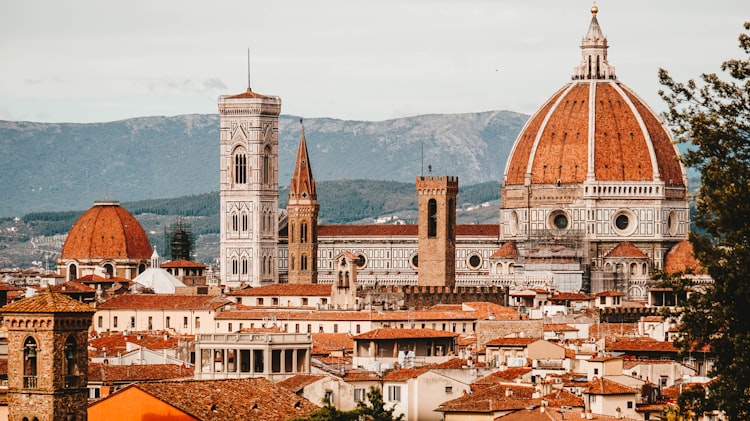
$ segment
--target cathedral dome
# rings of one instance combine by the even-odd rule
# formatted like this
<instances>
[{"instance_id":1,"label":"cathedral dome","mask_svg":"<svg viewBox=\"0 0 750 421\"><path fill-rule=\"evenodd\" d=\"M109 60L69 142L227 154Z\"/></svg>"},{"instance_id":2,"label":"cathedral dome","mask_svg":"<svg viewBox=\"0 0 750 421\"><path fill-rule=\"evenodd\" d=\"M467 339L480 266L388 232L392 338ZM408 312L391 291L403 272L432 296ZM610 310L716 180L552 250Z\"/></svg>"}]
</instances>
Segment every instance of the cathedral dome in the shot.
<instances>
[{"instance_id":1,"label":"cathedral dome","mask_svg":"<svg viewBox=\"0 0 750 421\"><path fill-rule=\"evenodd\" d=\"M116 201L97 201L92 208L87 211L78 219L69 232L61 253L61 259L148 259L152 253L151 247L146 233L138 221Z\"/></svg>"},{"instance_id":2,"label":"cathedral dome","mask_svg":"<svg viewBox=\"0 0 750 421\"><path fill-rule=\"evenodd\" d=\"M685 186L686 178L678 154L668 131L654 112L630 89L616 79L614 68L607 61L607 42L597 21L596 12L592 11L591 23L581 45L583 59L575 69L572 80L555 93L529 120L519 135L507 162L504 185L555 185L603 182L661 182L668 186Z\"/></svg>"}]
</instances>

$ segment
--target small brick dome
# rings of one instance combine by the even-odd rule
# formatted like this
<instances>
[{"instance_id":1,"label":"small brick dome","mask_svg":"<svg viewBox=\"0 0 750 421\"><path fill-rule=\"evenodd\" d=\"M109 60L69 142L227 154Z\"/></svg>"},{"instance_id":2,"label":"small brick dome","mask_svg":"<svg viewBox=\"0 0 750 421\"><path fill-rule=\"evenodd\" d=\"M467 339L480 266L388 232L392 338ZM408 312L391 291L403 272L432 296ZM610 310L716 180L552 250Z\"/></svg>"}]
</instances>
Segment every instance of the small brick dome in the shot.
<instances>
[{"instance_id":1,"label":"small brick dome","mask_svg":"<svg viewBox=\"0 0 750 421\"><path fill-rule=\"evenodd\" d=\"M144 230L138 221L116 201L97 201L92 208L87 211L78 219L69 232L61 253L61 259L149 259L152 253L150 243Z\"/></svg>"}]
</instances>

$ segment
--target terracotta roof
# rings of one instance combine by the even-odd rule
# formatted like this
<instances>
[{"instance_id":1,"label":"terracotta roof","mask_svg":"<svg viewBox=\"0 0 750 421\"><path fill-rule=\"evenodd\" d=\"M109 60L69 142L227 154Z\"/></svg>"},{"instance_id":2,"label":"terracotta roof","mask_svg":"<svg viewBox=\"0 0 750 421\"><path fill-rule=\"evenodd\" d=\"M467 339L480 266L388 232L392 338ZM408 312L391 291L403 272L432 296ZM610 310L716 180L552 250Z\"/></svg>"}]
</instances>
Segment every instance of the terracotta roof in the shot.
<instances>
[{"instance_id":1,"label":"terracotta roof","mask_svg":"<svg viewBox=\"0 0 750 421\"><path fill-rule=\"evenodd\" d=\"M118 283L126 285L131 285L132 281L124 278L114 277L109 277L107 278L93 274L89 274L76 279L76 281L85 284L115 283Z\"/></svg>"},{"instance_id":2,"label":"terracotta roof","mask_svg":"<svg viewBox=\"0 0 750 421\"><path fill-rule=\"evenodd\" d=\"M429 329L396 329L382 328L373 330L353 337L357 340L372 339L370 340L404 339L433 338L445 338L458 337L458 333Z\"/></svg>"},{"instance_id":3,"label":"terracotta roof","mask_svg":"<svg viewBox=\"0 0 750 421\"><path fill-rule=\"evenodd\" d=\"M327 297L331 295L331 289L332 285L328 284L271 284L271 285L249 288L232 291L226 295L231 296L316 296L322 296Z\"/></svg>"},{"instance_id":4,"label":"terracotta roof","mask_svg":"<svg viewBox=\"0 0 750 421\"><path fill-rule=\"evenodd\" d=\"M116 201L97 202L77 220L69 232L61 252L61 259L147 259L151 257L152 251L147 235L138 221Z\"/></svg>"},{"instance_id":5,"label":"terracotta roof","mask_svg":"<svg viewBox=\"0 0 750 421\"><path fill-rule=\"evenodd\" d=\"M456 357L448 360L441 363L434 364L430 364L429 367L433 369L459 369L467 367L469 363L468 359L460 358ZM482 364L475 362L473 366L482 366Z\"/></svg>"},{"instance_id":6,"label":"terracotta roof","mask_svg":"<svg viewBox=\"0 0 750 421\"><path fill-rule=\"evenodd\" d=\"M180 342L185 341L189 342L194 340L194 335L173 335L153 334L133 332L127 335L120 333L104 334L98 337L90 338L88 342L89 348L97 352L105 352L109 355L115 355L116 352L125 352L128 343L134 344L152 350L177 349Z\"/></svg>"},{"instance_id":7,"label":"terracotta roof","mask_svg":"<svg viewBox=\"0 0 750 421\"><path fill-rule=\"evenodd\" d=\"M194 377L194 367L185 367L174 364L112 365L108 364L93 363L89 363L88 368L88 380L91 382L127 382L150 381L173 379L188 379Z\"/></svg>"},{"instance_id":8,"label":"terracotta roof","mask_svg":"<svg viewBox=\"0 0 750 421\"><path fill-rule=\"evenodd\" d=\"M523 185L526 176L530 172L532 184L554 185L559 181L564 184L582 184L586 178L591 165L595 181L653 181L655 175L670 185L684 185L684 173L680 164L678 153L667 130L661 123L659 117L628 88L617 80L574 80L565 85L548 100L529 120L516 140L506 168L505 185ZM589 157L593 157L593 163L589 164Z\"/></svg>"},{"instance_id":9,"label":"terracotta roof","mask_svg":"<svg viewBox=\"0 0 750 421\"><path fill-rule=\"evenodd\" d=\"M606 351L625 352L660 352L677 353L678 349L670 342L657 341L649 337L642 337L638 338L618 338L617 341L610 341L606 342Z\"/></svg>"},{"instance_id":10,"label":"terracotta roof","mask_svg":"<svg viewBox=\"0 0 750 421\"><path fill-rule=\"evenodd\" d=\"M278 382L277 383L278 385L287 389L294 393L297 393L301 390L306 386L314 383L326 377L322 375L298 374Z\"/></svg>"},{"instance_id":11,"label":"terracotta roof","mask_svg":"<svg viewBox=\"0 0 750 421\"><path fill-rule=\"evenodd\" d=\"M348 352L352 352L354 348L354 342L351 336L347 333L311 333L313 349L312 353L317 355L324 354L328 354L334 350L341 351L342 349Z\"/></svg>"},{"instance_id":12,"label":"terracotta roof","mask_svg":"<svg viewBox=\"0 0 750 421\"><path fill-rule=\"evenodd\" d=\"M618 337L622 337L630 335L638 335L639 333L637 323L595 323L589 326L589 337L595 339Z\"/></svg>"},{"instance_id":13,"label":"terracotta roof","mask_svg":"<svg viewBox=\"0 0 750 421\"><path fill-rule=\"evenodd\" d=\"M554 301L561 301L565 300L574 301L591 301L595 299L595 297L587 294L582 293L570 292L561 292L556 294L549 296L549 300Z\"/></svg>"},{"instance_id":14,"label":"terracotta roof","mask_svg":"<svg viewBox=\"0 0 750 421\"><path fill-rule=\"evenodd\" d=\"M672 247L667 254L665 260L665 270L668 274L679 273L684 273L705 274L705 270L700 263L695 257L692 243L687 240L683 240Z\"/></svg>"},{"instance_id":15,"label":"terracotta roof","mask_svg":"<svg viewBox=\"0 0 750 421\"><path fill-rule=\"evenodd\" d=\"M495 320L518 320L518 310L512 307L504 306L495 303L487 302L464 302L462 307L475 310L477 319L485 319L492 318ZM436 307L431 307L436 309Z\"/></svg>"},{"instance_id":16,"label":"terracotta roof","mask_svg":"<svg viewBox=\"0 0 750 421\"><path fill-rule=\"evenodd\" d=\"M59 284L55 285L51 287L52 292L61 293L95 293L95 289L89 286L79 282L75 281L69 281Z\"/></svg>"},{"instance_id":17,"label":"terracotta roof","mask_svg":"<svg viewBox=\"0 0 750 421\"><path fill-rule=\"evenodd\" d=\"M476 385L479 386L487 386L496 385L502 383L507 383L515 380L532 371L532 367L513 367L498 371L479 379L472 383L472 386Z\"/></svg>"},{"instance_id":18,"label":"terracotta roof","mask_svg":"<svg viewBox=\"0 0 750 421\"><path fill-rule=\"evenodd\" d=\"M616 382L615 382L602 377L588 382L587 386L584 390L584 393L599 395L608 395L631 394L637 394L636 390Z\"/></svg>"},{"instance_id":19,"label":"terracotta roof","mask_svg":"<svg viewBox=\"0 0 750 421\"><path fill-rule=\"evenodd\" d=\"M393 236L416 237L418 234L418 225L401 225L372 224L368 225L318 225L318 237L351 236L366 237ZM499 234L499 226L496 224L462 224L456 226L456 236L478 236L497 237Z\"/></svg>"},{"instance_id":20,"label":"terracotta roof","mask_svg":"<svg viewBox=\"0 0 750 421\"><path fill-rule=\"evenodd\" d=\"M572 393L567 389L563 388L564 389L557 390L549 394L544 396L544 398L547 402L549 406L554 407L561 407L565 406L572 407L579 407L581 408L586 407L584 401L581 397L576 395Z\"/></svg>"},{"instance_id":21,"label":"terracotta roof","mask_svg":"<svg viewBox=\"0 0 750 421\"><path fill-rule=\"evenodd\" d=\"M380 378L377 373L370 371L348 371L343 377L344 380L348 382L350 381L354 382L355 381L380 381Z\"/></svg>"},{"instance_id":22,"label":"terracotta roof","mask_svg":"<svg viewBox=\"0 0 750 421\"><path fill-rule=\"evenodd\" d=\"M620 297L624 296L624 294L616 291L607 290L609 291L603 291L595 294L596 297L603 297L601 296L610 297Z\"/></svg>"},{"instance_id":23,"label":"terracotta roof","mask_svg":"<svg viewBox=\"0 0 750 421\"><path fill-rule=\"evenodd\" d=\"M629 242L622 242L619 244L605 255L605 257L610 258L638 258L645 259L649 257L642 251L631 243Z\"/></svg>"},{"instance_id":24,"label":"terracotta roof","mask_svg":"<svg viewBox=\"0 0 750 421\"><path fill-rule=\"evenodd\" d=\"M48 290L37 294L29 298L22 299L8 304L0 309L0 313L8 314L15 313L95 313L94 309L88 305L79 302L66 295L52 292Z\"/></svg>"},{"instance_id":25,"label":"terracotta roof","mask_svg":"<svg viewBox=\"0 0 750 421\"><path fill-rule=\"evenodd\" d=\"M515 242L508 242L504 244L496 251L490 256L491 258L506 259L518 259L518 251Z\"/></svg>"},{"instance_id":26,"label":"terracotta roof","mask_svg":"<svg viewBox=\"0 0 750 421\"><path fill-rule=\"evenodd\" d=\"M551 324L544 324L543 327L544 331L553 332L576 331L580 330L579 329L569 325L565 324L555 324L549 323Z\"/></svg>"},{"instance_id":27,"label":"terracotta roof","mask_svg":"<svg viewBox=\"0 0 750 421\"><path fill-rule=\"evenodd\" d=\"M6 282L4 282L0 281L0 291L24 291L24 288L17 287Z\"/></svg>"},{"instance_id":28,"label":"terracotta roof","mask_svg":"<svg viewBox=\"0 0 750 421\"><path fill-rule=\"evenodd\" d=\"M455 412L484 413L523 409L531 405L541 405L541 398L535 399L531 397L534 391L533 387L502 385L480 390L443 403L435 410L442 412ZM507 396L509 390L513 393Z\"/></svg>"},{"instance_id":29,"label":"terracotta roof","mask_svg":"<svg viewBox=\"0 0 750 421\"><path fill-rule=\"evenodd\" d=\"M508 338L500 337L492 340L486 343L485 346L514 347L526 347L531 343L541 339L535 338L521 337L523 338L515 337Z\"/></svg>"},{"instance_id":30,"label":"terracotta roof","mask_svg":"<svg viewBox=\"0 0 750 421\"><path fill-rule=\"evenodd\" d=\"M424 367L410 368L403 368L389 372L383 377L383 381L403 382L417 377L429 371L429 367Z\"/></svg>"},{"instance_id":31,"label":"terracotta roof","mask_svg":"<svg viewBox=\"0 0 750 421\"><path fill-rule=\"evenodd\" d=\"M248 86L248 88L245 92L227 97L229 99L246 99L250 98L265 99L274 99L274 97L264 95L254 92Z\"/></svg>"},{"instance_id":32,"label":"terracotta roof","mask_svg":"<svg viewBox=\"0 0 750 421\"><path fill-rule=\"evenodd\" d=\"M214 421L248 419L271 421L283 421L306 414L317 408L313 403L264 378L251 378L251 379L171 381L148 383L140 383L134 386L148 393L199 420L210 420Z\"/></svg>"},{"instance_id":33,"label":"terracotta roof","mask_svg":"<svg viewBox=\"0 0 750 421\"><path fill-rule=\"evenodd\" d=\"M196 310L209 310L216 309L231 303L232 302L220 296L192 295L150 294L125 294L114 297L103 303L98 305L97 310L136 309L145 309Z\"/></svg>"},{"instance_id":34,"label":"terracotta roof","mask_svg":"<svg viewBox=\"0 0 750 421\"><path fill-rule=\"evenodd\" d=\"M162 268L207 268L207 265L187 260L183 259L179 259L177 260L164 262L159 266Z\"/></svg>"},{"instance_id":35,"label":"terracotta roof","mask_svg":"<svg viewBox=\"0 0 750 421\"><path fill-rule=\"evenodd\" d=\"M551 415L546 412L542 412L537 408L529 409L525 408L523 409L519 409L494 419L493 421L550 421L555 419Z\"/></svg>"}]
</instances>

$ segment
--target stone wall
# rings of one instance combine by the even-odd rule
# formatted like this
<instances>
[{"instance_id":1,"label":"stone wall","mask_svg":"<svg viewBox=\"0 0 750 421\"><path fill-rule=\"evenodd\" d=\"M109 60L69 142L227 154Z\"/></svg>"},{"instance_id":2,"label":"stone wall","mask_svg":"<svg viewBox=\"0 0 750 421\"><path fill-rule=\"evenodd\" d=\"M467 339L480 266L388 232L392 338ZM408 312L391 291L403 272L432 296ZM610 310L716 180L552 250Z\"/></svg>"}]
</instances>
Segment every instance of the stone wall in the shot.
<instances>
[{"instance_id":1,"label":"stone wall","mask_svg":"<svg viewBox=\"0 0 750 421\"><path fill-rule=\"evenodd\" d=\"M479 349L483 348L487 342L500 337L514 337L543 338L543 320L519 320L515 321L501 320L481 320L477 322L476 332Z\"/></svg>"}]
</instances>

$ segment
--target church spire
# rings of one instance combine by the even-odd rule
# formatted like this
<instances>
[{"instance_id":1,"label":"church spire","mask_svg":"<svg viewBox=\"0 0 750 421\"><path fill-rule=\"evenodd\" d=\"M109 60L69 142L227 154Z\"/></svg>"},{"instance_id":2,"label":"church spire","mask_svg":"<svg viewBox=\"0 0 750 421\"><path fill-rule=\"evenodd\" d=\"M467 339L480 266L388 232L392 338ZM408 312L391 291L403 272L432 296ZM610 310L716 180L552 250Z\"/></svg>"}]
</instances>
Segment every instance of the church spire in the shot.
<instances>
[{"instance_id":1,"label":"church spire","mask_svg":"<svg viewBox=\"0 0 750 421\"><path fill-rule=\"evenodd\" d=\"M584 36L580 47L582 51L582 61L574 70L573 79L616 79L614 67L608 64L607 55L608 44L607 39L603 33L597 19L598 8L595 4L591 9L592 17L588 30Z\"/></svg>"},{"instance_id":2,"label":"church spire","mask_svg":"<svg viewBox=\"0 0 750 421\"><path fill-rule=\"evenodd\" d=\"M304 126L300 118L301 131L294 171L290 186L289 201L308 200L317 200L316 189L308 154L305 135Z\"/></svg>"}]
</instances>

